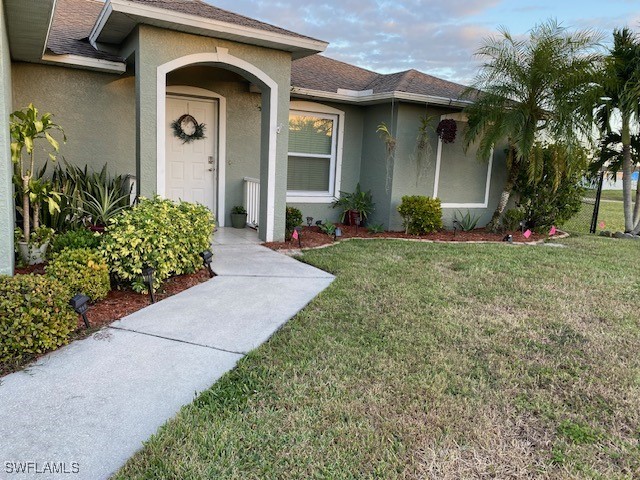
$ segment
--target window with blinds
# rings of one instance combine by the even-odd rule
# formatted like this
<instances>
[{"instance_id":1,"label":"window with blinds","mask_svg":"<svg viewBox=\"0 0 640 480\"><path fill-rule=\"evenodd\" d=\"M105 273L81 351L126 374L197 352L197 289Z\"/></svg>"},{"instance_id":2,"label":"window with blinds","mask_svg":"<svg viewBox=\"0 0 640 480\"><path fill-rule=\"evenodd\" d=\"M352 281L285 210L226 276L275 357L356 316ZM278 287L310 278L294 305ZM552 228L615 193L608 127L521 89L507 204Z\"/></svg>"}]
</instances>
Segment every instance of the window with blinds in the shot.
<instances>
[{"instance_id":1,"label":"window with blinds","mask_svg":"<svg viewBox=\"0 0 640 480\"><path fill-rule=\"evenodd\" d=\"M338 116L334 115L296 111L291 110L289 118L289 134L287 188L288 193L296 195L309 196L326 196L334 194L336 159L336 129Z\"/></svg>"}]
</instances>

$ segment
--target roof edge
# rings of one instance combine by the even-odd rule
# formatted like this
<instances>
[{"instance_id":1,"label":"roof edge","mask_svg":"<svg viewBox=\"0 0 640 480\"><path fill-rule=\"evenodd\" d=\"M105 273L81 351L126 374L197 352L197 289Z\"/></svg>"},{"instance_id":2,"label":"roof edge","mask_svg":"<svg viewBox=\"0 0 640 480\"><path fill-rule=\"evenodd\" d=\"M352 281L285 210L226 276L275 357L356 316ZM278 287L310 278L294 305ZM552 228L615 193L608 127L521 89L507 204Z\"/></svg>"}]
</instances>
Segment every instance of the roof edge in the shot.
<instances>
[{"instance_id":1,"label":"roof edge","mask_svg":"<svg viewBox=\"0 0 640 480\"><path fill-rule=\"evenodd\" d=\"M55 54L45 53L42 58L40 63L71 67L109 73L116 73L121 74L126 72L126 64L123 62L118 62L79 55L67 54Z\"/></svg>"},{"instance_id":2,"label":"roof edge","mask_svg":"<svg viewBox=\"0 0 640 480\"><path fill-rule=\"evenodd\" d=\"M428 95L411 93L399 91L367 94L355 94L341 89L335 93L292 86L291 91L292 95L319 99L336 101L342 103L351 103L360 104L375 103L390 100L402 100L417 103L426 103L434 105L458 107L463 108L474 103L473 101Z\"/></svg>"},{"instance_id":3,"label":"roof edge","mask_svg":"<svg viewBox=\"0 0 640 480\"><path fill-rule=\"evenodd\" d=\"M137 3L126 0L107 0L89 36L89 40L94 47L99 41L109 20L114 13L121 13L131 17L140 24L138 18L150 19L160 23L176 24L197 30L255 40L259 40L273 46L288 51L310 54L323 52L328 47L328 42L306 37L297 37L221 21L147 5Z\"/></svg>"}]
</instances>

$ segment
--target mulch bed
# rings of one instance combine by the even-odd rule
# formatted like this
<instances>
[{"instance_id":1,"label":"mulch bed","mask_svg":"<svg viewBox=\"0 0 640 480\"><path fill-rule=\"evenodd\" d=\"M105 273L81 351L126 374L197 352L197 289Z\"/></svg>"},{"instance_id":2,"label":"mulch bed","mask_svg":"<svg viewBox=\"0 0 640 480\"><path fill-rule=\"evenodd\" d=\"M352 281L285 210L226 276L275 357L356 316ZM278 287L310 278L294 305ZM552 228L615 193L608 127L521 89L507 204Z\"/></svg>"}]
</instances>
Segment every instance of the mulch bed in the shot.
<instances>
[{"instance_id":1,"label":"mulch bed","mask_svg":"<svg viewBox=\"0 0 640 480\"><path fill-rule=\"evenodd\" d=\"M141 294L128 289L112 290L105 299L92 304L87 312L87 317L90 323L90 328L86 329L80 316L78 316L78 328L70 337L70 341L85 338L93 334L102 327L133 313L149 305L150 301L148 294ZM155 293L156 302L160 301L205 281L210 278L207 269L202 269L194 273L176 276L165 281L162 286L162 290ZM11 365L0 364L0 376L10 373L19 369L37 359L39 355L21 361ZM45 263L32 266L16 268L15 274L44 274Z\"/></svg>"},{"instance_id":2,"label":"mulch bed","mask_svg":"<svg viewBox=\"0 0 640 480\"><path fill-rule=\"evenodd\" d=\"M149 305L150 301L148 294L141 294L129 289L115 289L110 291L106 298L91 305L87 313L88 318L91 325L90 333L103 326L109 324ZM155 301L160 301L205 281L210 278L207 269L202 269L192 274L188 274L171 277L163 283L161 291L155 293ZM45 263L31 266L16 268L15 274L44 274ZM78 326L82 332L86 332L83 321L79 317Z\"/></svg>"},{"instance_id":3,"label":"mulch bed","mask_svg":"<svg viewBox=\"0 0 640 480\"><path fill-rule=\"evenodd\" d=\"M482 241L501 242L506 234L512 234L514 243L527 243L546 239L547 235L533 233L527 240L520 231L502 233L498 234L489 232L482 228L467 232L459 231L441 231L421 236L411 235L401 232L369 233L366 228L360 227L356 231L356 227L337 224L342 230L343 238L383 238L414 239L451 242L477 242ZM293 240L286 242L268 242L263 244L274 250L286 250L304 248L314 248L334 243L333 237L321 232L318 226L304 227L300 236L301 248L297 240Z\"/></svg>"}]
</instances>

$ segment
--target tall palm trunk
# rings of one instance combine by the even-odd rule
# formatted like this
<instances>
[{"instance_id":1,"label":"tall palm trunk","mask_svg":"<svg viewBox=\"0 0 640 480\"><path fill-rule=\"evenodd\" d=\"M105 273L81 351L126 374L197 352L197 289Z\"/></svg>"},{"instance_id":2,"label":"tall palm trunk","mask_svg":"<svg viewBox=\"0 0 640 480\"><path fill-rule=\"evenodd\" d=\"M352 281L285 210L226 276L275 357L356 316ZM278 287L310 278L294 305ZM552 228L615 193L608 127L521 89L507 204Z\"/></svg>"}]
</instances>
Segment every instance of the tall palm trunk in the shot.
<instances>
[{"instance_id":1,"label":"tall palm trunk","mask_svg":"<svg viewBox=\"0 0 640 480\"><path fill-rule=\"evenodd\" d=\"M632 232L634 229L634 214L632 200L632 183L633 165L631 157L631 151L630 120L628 115L623 115L621 133L621 139L623 147L623 203L625 222L625 232Z\"/></svg>"},{"instance_id":2,"label":"tall palm trunk","mask_svg":"<svg viewBox=\"0 0 640 480\"><path fill-rule=\"evenodd\" d=\"M487 225L487 229L492 232L497 232L501 230L501 223L502 215L506 208L515 185L518 171L516 167L512 166L509 170L508 177L500 197L500 200L494 213L490 221Z\"/></svg>"}]
</instances>

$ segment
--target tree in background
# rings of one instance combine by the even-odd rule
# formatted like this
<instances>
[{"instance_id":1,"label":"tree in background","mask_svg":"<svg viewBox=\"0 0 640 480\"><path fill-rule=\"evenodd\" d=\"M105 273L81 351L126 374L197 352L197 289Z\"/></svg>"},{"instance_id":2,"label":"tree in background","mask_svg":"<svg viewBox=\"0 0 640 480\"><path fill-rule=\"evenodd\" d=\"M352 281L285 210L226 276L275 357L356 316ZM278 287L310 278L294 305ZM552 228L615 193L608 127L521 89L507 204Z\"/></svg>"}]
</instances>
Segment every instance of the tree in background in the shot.
<instances>
[{"instance_id":1,"label":"tree in background","mask_svg":"<svg viewBox=\"0 0 640 480\"><path fill-rule=\"evenodd\" d=\"M502 28L500 36L487 38L475 54L485 61L466 95L474 97L474 103L465 109L468 119L468 127L465 133L465 146L478 142L478 159L487 160L493 148L506 142L508 177L498 205L488 226L489 230L498 230L501 225L501 218L520 174L524 171L529 182L534 184L542 180L545 173L552 175L554 188L558 187L566 170L572 168L573 150L583 147L582 143L590 138L592 126L590 109L585 105L593 105L594 91L594 72L603 57L598 52L598 37L590 30L570 32L552 19L534 27L527 38L520 40L511 35L508 30ZM565 146L553 157L540 155L534 146L540 142L548 144L561 143ZM545 165L545 161L553 161L552 165Z\"/></svg>"},{"instance_id":2,"label":"tree in background","mask_svg":"<svg viewBox=\"0 0 640 480\"><path fill-rule=\"evenodd\" d=\"M595 170L606 165L609 170L616 172L621 170L623 174L623 201L625 221L625 232L640 234L640 181L635 194L635 209L632 200L632 176L639 162L640 130L640 38L628 28L614 30L613 36L614 44L605 60L600 76L601 91L596 102L595 117L596 123L602 134L600 159L595 164Z\"/></svg>"}]
</instances>

